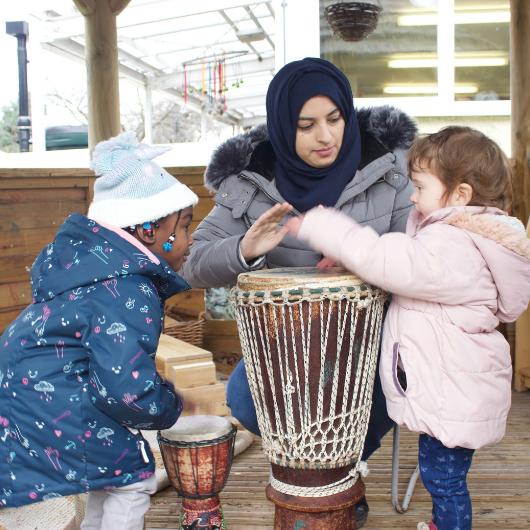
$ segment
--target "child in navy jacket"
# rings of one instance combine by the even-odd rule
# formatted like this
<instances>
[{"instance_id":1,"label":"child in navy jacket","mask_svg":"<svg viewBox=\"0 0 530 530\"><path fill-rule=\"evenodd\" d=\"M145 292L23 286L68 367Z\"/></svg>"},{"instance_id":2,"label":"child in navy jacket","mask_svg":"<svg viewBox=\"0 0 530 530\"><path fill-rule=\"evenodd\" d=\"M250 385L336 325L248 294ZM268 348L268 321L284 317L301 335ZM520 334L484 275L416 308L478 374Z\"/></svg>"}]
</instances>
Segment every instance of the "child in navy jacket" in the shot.
<instances>
[{"instance_id":1,"label":"child in navy jacket","mask_svg":"<svg viewBox=\"0 0 530 530\"><path fill-rule=\"evenodd\" d=\"M182 409L181 400L172 387L156 373L154 358L163 322L163 304L166 298L190 287L176 272L186 258L191 241L188 230L197 196L153 161L164 150L138 143L130 132L96 145L91 166L98 176L94 188L94 197L87 216L76 214L69 216L59 230L54 241L43 249L33 264L31 274L33 301L4 332L0 339L0 507L15 507L60 496L89 492L84 529L100 528L143 529L143 517L149 506L149 495L156 490L153 455L138 429L165 429L174 424Z\"/></svg>"}]
</instances>

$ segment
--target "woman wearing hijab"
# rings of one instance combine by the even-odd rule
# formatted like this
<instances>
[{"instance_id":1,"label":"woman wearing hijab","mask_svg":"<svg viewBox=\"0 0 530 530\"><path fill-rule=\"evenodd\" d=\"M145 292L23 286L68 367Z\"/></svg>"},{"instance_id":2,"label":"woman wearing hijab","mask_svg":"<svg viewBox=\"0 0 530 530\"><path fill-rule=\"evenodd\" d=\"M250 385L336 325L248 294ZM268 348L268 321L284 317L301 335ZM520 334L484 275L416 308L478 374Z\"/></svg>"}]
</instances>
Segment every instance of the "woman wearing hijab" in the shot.
<instances>
[{"instance_id":1,"label":"woman wearing hijab","mask_svg":"<svg viewBox=\"0 0 530 530\"><path fill-rule=\"evenodd\" d=\"M314 57L289 63L279 70L269 85L266 101L267 123L226 141L215 152L205 174L205 185L215 193L216 205L194 232L191 253L181 273L193 287L234 286L239 273L262 268L315 266L324 258L288 234L278 224L284 217L303 213L317 205L334 207L351 216L359 223L369 225L381 234L394 231L404 232L411 204L409 200L412 190L407 174L406 152L416 134L416 127L406 115L390 106L355 111L350 84L345 75L330 62ZM231 374L227 390L227 399L233 415L248 429L259 435L255 411L242 359ZM381 439L392 426L378 376L376 376L369 427L362 458L367 459L380 445ZM369 507L364 498L355 508L358 525L364 523Z\"/></svg>"}]
</instances>

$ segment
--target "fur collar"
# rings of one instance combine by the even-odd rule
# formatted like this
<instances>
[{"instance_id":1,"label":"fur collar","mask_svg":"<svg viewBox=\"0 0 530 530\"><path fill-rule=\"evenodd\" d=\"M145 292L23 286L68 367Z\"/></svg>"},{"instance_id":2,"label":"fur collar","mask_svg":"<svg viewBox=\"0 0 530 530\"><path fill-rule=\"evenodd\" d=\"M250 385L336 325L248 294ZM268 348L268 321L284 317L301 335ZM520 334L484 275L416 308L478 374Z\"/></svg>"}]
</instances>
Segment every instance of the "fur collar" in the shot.
<instances>
[{"instance_id":1,"label":"fur collar","mask_svg":"<svg viewBox=\"0 0 530 530\"><path fill-rule=\"evenodd\" d=\"M233 174L237 174L246 169L256 172L269 179L273 179L274 155L268 136L266 124L262 124L255 127L248 132L236 136L221 144L215 151L210 162L205 171L205 184L211 191L216 191L224 179ZM362 156L360 168L388 152L398 149L405 149L409 148L417 132L416 125L409 116L394 107L383 106L372 108L365 108L357 111L357 116L361 133Z\"/></svg>"},{"instance_id":2,"label":"fur collar","mask_svg":"<svg viewBox=\"0 0 530 530\"><path fill-rule=\"evenodd\" d=\"M494 241L530 261L530 240L526 234L523 224L516 218L505 215L497 215L488 213L482 214L475 214L467 212L461 212L447 218L445 222L454 226L459 227Z\"/></svg>"}]
</instances>

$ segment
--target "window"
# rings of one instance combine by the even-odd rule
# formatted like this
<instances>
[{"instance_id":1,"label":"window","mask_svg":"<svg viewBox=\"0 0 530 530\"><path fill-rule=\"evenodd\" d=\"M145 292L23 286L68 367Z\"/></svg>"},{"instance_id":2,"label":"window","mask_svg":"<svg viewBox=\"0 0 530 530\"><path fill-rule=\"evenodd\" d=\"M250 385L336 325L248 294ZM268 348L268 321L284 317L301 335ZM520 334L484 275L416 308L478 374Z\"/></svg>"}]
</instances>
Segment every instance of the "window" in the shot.
<instances>
[{"instance_id":1,"label":"window","mask_svg":"<svg viewBox=\"0 0 530 530\"><path fill-rule=\"evenodd\" d=\"M460 100L510 100L509 73L509 2L491 1L487 2L481 1L455 0L455 85L467 85L473 88L473 92L466 94L455 91L455 99Z\"/></svg>"},{"instance_id":2,"label":"window","mask_svg":"<svg viewBox=\"0 0 530 530\"><path fill-rule=\"evenodd\" d=\"M381 0L382 10L375 30L364 39L356 42L348 42L334 36L324 13L325 7L335 2L331 0L320 0L320 44L321 56L339 66L349 77L355 98L367 98L366 104L379 104L391 99L416 115L509 115L509 101L509 1L498 0ZM364 0L373 3L380 3L375 0Z\"/></svg>"},{"instance_id":3,"label":"window","mask_svg":"<svg viewBox=\"0 0 530 530\"><path fill-rule=\"evenodd\" d=\"M433 95L437 94L437 36L436 25L409 25L406 18L415 15L428 15L433 13L432 9L422 8L414 8L408 0L395 0L391 2L383 2L384 7L379 17L376 30L363 40L355 42L344 41L333 35L324 13L324 8L332 2L321 0L321 57L331 61L345 72L350 80L355 98L366 97L370 98L404 96Z\"/></svg>"}]
</instances>

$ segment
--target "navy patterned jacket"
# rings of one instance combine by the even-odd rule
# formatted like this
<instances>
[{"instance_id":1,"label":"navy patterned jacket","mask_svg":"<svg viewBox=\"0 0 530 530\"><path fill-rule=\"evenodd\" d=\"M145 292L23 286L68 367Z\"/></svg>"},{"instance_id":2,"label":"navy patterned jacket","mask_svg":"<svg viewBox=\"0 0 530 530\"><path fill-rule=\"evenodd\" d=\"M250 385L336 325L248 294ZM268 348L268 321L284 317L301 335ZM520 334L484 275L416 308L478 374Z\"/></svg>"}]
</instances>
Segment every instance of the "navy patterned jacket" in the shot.
<instances>
[{"instance_id":1,"label":"navy patterned jacket","mask_svg":"<svg viewBox=\"0 0 530 530\"><path fill-rule=\"evenodd\" d=\"M111 487L118 487L148 478L154 471L154 460L148 446L136 429L165 429L175 423L182 409L180 397L157 374L154 361L163 319L163 300L190 286L161 259L149 252L123 231L112 231L79 214L72 214L59 230L53 243L43 249L32 266L33 301L4 332L0 339L0 506L18 506L50 498Z\"/></svg>"}]
</instances>

